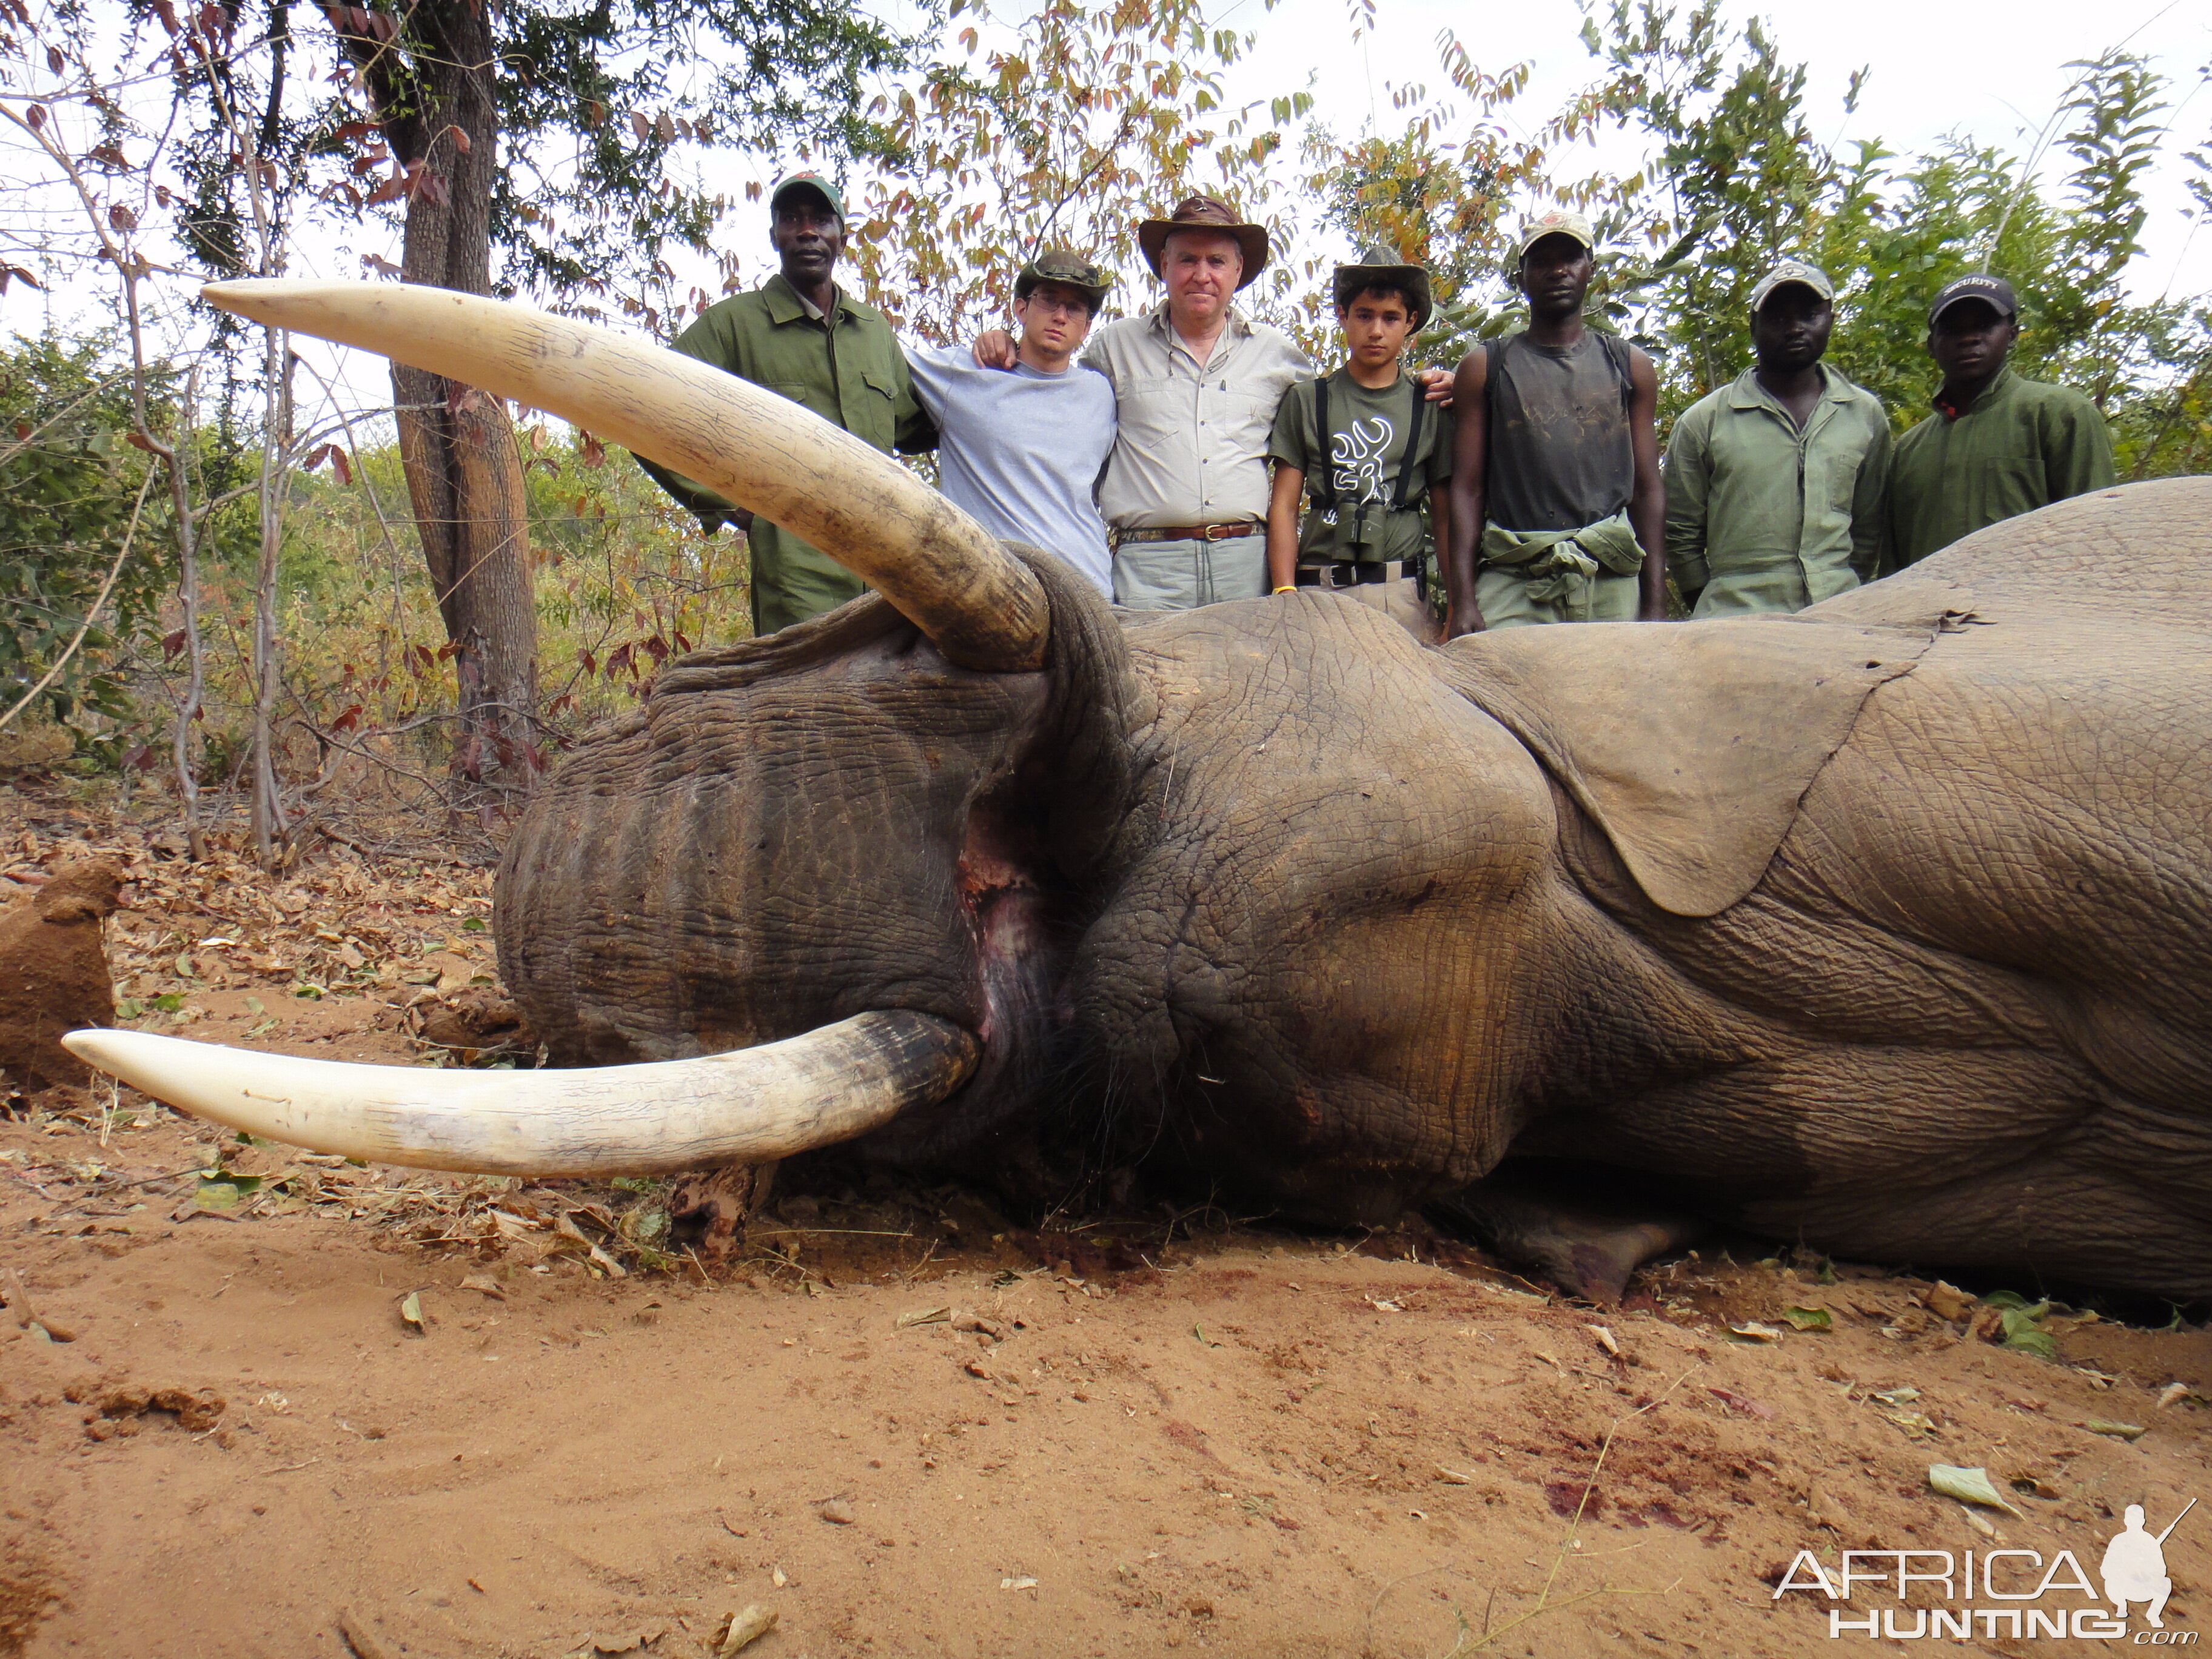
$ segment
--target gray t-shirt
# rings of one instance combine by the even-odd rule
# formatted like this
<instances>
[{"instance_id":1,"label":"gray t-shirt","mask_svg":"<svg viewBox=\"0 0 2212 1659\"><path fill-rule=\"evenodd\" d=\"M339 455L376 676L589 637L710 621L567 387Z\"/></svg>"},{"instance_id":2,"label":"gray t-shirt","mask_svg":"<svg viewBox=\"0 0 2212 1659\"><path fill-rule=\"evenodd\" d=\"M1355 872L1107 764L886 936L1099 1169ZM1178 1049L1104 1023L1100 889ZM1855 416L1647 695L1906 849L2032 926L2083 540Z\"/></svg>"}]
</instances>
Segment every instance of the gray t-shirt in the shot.
<instances>
[{"instance_id":1,"label":"gray t-shirt","mask_svg":"<svg viewBox=\"0 0 2212 1659\"><path fill-rule=\"evenodd\" d=\"M1012 372L977 368L967 347L908 349L915 393L941 431L939 455L941 493L994 534L1057 553L1085 574L1109 599L1113 591L1106 526L1096 502L1096 487L1116 436L1116 397L1103 374L1078 366L1053 375L1018 362Z\"/></svg>"}]
</instances>

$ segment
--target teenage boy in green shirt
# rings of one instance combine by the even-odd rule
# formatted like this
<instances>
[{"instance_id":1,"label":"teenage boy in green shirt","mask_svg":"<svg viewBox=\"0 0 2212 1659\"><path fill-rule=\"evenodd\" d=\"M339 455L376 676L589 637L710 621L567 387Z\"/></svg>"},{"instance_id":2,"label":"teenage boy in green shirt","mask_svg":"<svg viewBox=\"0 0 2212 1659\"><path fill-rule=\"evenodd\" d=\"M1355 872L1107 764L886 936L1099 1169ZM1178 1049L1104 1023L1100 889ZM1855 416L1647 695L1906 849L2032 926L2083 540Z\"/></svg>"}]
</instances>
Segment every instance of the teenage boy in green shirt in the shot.
<instances>
[{"instance_id":1,"label":"teenage boy in green shirt","mask_svg":"<svg viewBox=\"0 0 2212 1659\"><path fill-rule=\"evenodd\" d=\"M1384 581L1399 561L1419 571L1426 540L1423 507L1430 488L1450 473L1453 441L1450 411L1426 401L1422 380L1402 366L1406 345L1428 319L1433 306L1424 269L1370 253L1363 263L1337 267L1332 288L1346 349L1346 365L1324 379L1300 381L1284 394L1268 446L1274 468L1267 525L1267 568L1271 592L1294 591L1299 566L1334 566L1336 586ZM1435 538L1440 568L1446 551L1446 518L1435 515ZM1301 524L1298 510L1302 493L1310 501Z\"/></svg>"}]
</instances>

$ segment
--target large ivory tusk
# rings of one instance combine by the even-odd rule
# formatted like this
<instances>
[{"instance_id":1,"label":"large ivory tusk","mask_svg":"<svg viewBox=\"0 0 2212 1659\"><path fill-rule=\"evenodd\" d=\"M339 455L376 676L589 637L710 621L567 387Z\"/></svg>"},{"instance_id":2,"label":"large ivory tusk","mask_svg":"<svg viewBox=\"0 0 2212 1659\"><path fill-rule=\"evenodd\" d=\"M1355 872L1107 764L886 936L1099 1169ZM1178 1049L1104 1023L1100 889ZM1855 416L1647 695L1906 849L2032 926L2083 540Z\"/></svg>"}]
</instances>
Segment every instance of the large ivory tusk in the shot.
<instances>
[{"instance_id":1,"label":"large ivory tusk","mask_svg":"<svg viewBox=\"0 0 2212 1659\"><path fill-rule=\"evenodd\" d=\"M869 1012L786 1041L690 1060L570 1070L482 1072L376 1066L274 1055L138 1032L100 1029L69 1032L61 1041L78 1058L179 1109L272 1140L372 1162L483 1174L586 1177L660 1174L722 1164L765 1163L861 1134L908 1108L940 1100L969 1076L980 1052L976 1039L963 1029L923 1012Z\"/></svg>"},{"instance_id":2,"label":"large ivory tusk","mask_svg":"<svg viewBox=\"0 0 2212 1659\"><path fill-rule=\"evenodd\" d=\"M522 306L422 285L271 279L210 283L201 291L209 302L260 323L354 346L556 414L673 469L811 542L878 589L954 663L974 670L1016 671L1041 667L1050 624L1038 580L972 520L889 458L786 398L665 348Z\"/></svg>"}]
</instances>

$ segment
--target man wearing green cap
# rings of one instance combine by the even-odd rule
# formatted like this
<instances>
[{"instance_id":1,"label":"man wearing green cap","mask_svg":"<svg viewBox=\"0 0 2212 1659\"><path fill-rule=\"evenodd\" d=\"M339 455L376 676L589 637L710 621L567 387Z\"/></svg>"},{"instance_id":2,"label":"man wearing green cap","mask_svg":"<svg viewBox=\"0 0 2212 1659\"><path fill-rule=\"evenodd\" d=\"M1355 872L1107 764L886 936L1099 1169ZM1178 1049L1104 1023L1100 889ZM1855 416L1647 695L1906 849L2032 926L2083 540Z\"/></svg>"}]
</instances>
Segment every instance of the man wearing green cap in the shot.
<instances>
[{"instance_id":1,"label":"man wearing green cap","mask_svg":"<svg viewBox=\"0 0 2212 1659\"><path fill-rule=\"evenodd\" d=\"M1285 394L1273 428L1269 453L1274 466L1267 546L1270 590L1279 595L1319 577L1335 586L1386 581L1400 568L1418 577L1429 537L1423 511L1431 489L1449 475L1452 453L1451 413L1428 404L1424 383L1402 363L1407 343L1428 320L1433 304L1426 270L1378 252L1336 270L1331 286L1347 354L1344 367L1327 377L1297 382ZM1439 514L1436 528L1439 552L1448 550L1447 527ZM1310 504L1301 524L1297 509L1302 492Z\"/></svg>"},{"instance_id":2,"label":"man wearing green cap","mask_svg":"<svg viewBox=\"0 0 2212 1659\"><path fill-rule=\"evenodd\" d=\"M1084 573L1106 598L1112 598L1112 565L1106 526L1097 502L1098 484L1116 438L1116 396L1105 377L1073 363L1114 278L1086 258L1069 250L1042 253L1016 276L1012 312L1020 332L1012 373L980 367L968 349L914 349L908 353L917 397L940 429L939 487L945 495L996 535L1054 552Z\"/></svg>"},{"instance_id":3,"label":"man wearing green cap","mask_svg":"<svg viewBox=\"0 0 2212 1659\"><path fill-rule=\"evenodd\" d=\"M674 349L781 394L884 452L914 453L934 447L937 432L914 395L906 358L883 314L839 290L832 275L845 240L844 205L836 186L819 174L804 172L781 181L770 196L771 237L781 269L757 289L714 304L677 338ZM755 635L764 635L831 610L865 592L861 581L814 547L776 526L754 519L711 490L648 460L644 468L711 532L731 521L749 532Z\"/></svg>"},{"instance_id":4,"label":"man wearing green cap","mask_svg":"<svg viewBox=\"0 0 2212 1659\"><path fill-rule=\"evenodd\" d=\"M1833 283L1817 266L1784 259L1761 278L1751 297L1754 367L1692 406L1676 423L1665 458L1667 563L1695 617L1796 611L1873 579L1879 559L1891 443L1887 419L1879 399L1820 362L1833 325Z\"/></svg>"}]
</instances>

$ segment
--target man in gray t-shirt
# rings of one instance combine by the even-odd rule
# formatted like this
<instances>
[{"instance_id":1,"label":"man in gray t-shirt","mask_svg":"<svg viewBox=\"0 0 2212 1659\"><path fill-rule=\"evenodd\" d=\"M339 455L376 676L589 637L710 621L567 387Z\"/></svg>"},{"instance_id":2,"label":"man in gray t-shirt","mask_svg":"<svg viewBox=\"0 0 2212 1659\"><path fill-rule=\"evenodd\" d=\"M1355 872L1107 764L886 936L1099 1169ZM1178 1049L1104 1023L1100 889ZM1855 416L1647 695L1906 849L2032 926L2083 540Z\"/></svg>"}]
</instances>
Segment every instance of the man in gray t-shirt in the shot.
<instances>
[{"instance_id":1,"label":"man in gray t-shirt","mask_svg":"<svg viewBox=\"0 0 2212 1659\"><path fill-rule=\"evenodd\" d=\"M1073 363L1113 277L1077 254L1056 250L1034 259L1017 277L1013 314L1021 331L1012 373L977 367L968 348L908 349L915 394L941 432L939 452L941 493L999 537L1032 544L1060 556L1112 598L1111 556L1096 489L1116 437L1116 402L1112 386L1103 375Z\"/></svg>"}]
</instances>

